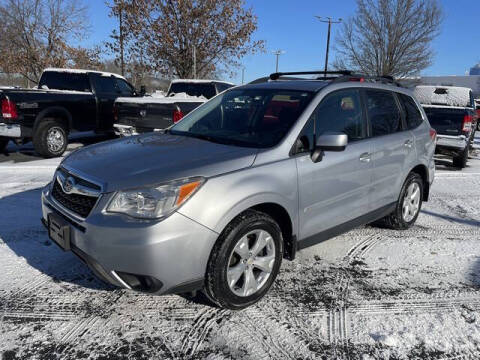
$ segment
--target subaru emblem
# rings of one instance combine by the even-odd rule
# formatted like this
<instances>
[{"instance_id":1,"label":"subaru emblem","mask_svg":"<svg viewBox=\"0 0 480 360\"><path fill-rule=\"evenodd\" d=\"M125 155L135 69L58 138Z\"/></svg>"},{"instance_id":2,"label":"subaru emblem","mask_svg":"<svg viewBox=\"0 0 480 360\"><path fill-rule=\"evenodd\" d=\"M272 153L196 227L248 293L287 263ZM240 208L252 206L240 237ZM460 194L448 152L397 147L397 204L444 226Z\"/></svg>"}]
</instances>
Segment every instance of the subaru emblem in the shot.
<instances>
[{"instance_id":1,"label":"subaru emblem","mask_svg":"<svg viewBox=\"0 0 480 360\"><path fill-rule=\"evenodd\" d=\"M67 177L63 183L63 188L64 192L68 194L69 193L72 191L74 186L75 186L75 182L74 178L70 177Z\"/></svg>"},{"instance_id":2,"label":"subaru emblem","mask_svg":"<svg viewBox=\"0 0 480 360\"><path fill-rule=\"evenodd\" d=\"M140 112L140 116L143 117L145 117L147 112L145 111L147 110L141 110Z\"/></svg>"}]
</instances>

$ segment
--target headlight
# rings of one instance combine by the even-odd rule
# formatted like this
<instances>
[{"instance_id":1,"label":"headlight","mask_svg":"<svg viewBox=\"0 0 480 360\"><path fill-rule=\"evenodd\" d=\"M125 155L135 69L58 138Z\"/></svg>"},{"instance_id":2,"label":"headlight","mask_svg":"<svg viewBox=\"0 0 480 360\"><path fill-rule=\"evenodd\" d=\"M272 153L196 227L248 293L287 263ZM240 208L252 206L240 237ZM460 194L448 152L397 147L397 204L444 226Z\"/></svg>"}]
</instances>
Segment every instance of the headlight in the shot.
<instances>
[{"instance_id":1,"label":"headlight","mask_svg":"<svg viewBox=\"0 0 480 360\"><path fill-rule=\"evenodd\" d=\"M160 185L156 187L130 190L117 192L107 207L107 212L114 213L122 213L133 217L145 219L159 219L167 216L176 210L192 196L202 185L206 181L201 176L194 178L190 178L174 181Z\"/></svg>"}]
</instances>

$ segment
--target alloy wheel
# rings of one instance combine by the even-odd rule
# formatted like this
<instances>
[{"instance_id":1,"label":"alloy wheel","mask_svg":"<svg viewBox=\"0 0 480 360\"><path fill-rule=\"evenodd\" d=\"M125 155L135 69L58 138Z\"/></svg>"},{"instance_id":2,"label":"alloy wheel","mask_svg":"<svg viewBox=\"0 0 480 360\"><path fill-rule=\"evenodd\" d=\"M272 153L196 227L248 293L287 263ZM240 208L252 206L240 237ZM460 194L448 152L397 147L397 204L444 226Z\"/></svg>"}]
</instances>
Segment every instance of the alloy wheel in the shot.
<instances>
[{"instance_id":1,"label":"alloy wheel","mask_svg":"<svg viewBox=\"0 0 480 360\"><path fill-rule=\"evenodd\" d=\"M258 229L249 232L238 240L229 258L227 269L227 279L230 290L236 295L240 297L245 297L250 296L261 290L271 275L274 268L276 256L276 247L272 235L266 231Z\"/></svg>"},{"instance_id":2,"label":"alloy wheel","mask_svg":"<svg viewBox=\"0 0 480 360\"><path fill-rule=\"evenodd\" d=\"M408 223L414 219L418 212L420 207L420 201L421 197L419 184L416 182L412 182L408 187L404 197L402 209L402 213L404 221Z\"/></svg>"}]
</instances>

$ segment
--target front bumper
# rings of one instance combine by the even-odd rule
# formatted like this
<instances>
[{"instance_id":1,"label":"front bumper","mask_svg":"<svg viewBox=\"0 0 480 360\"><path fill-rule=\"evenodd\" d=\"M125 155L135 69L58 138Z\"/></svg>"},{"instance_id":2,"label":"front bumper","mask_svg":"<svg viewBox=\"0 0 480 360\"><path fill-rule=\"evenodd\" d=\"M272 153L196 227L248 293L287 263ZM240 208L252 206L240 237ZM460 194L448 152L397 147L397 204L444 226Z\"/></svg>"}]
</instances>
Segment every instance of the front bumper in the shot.
<instances>
[{"instance_id":1,"label":"front bumper","mask_svg":"<svg viewBox=\"0 0 480 360\"><path fill-rule=\"evenodd\" d=\"M203 280L210 252L219 234L176 212L161 222L135 220L126 216L107 214L97 209L104 209L109 199L108 194L101 198L92 213L84 220L73 217L52 199L47 186L42 192L42 222L48 222L48 215L54 213L70 222L71 244L72 251L85 261L96 274L114 285L135 289L129 277L156 279L161 287L154 290L155 294L178 293L197 290L203 286Z\"/></svg>"},{"instance_id":2,"label":"front bumper","mask_svg":"<svg viewBox=\"0 0 480 360\"><path fill-rule=\"evenodd\" d=\"M4 137L15 138L20 138L22 135L21 126L17 124L9 124L1 123L0 121L0 136Z\"/></svg>"},{"instance_id":3,"label":"front bumper","mask_svg":"<svg viewBox=\"0 0 480 360\"><path fill-rule=\"evenodd\" d=\"M133 126L118 124L114 124L114 131L117 136L129 136L138 135L138 132L137 132L135 127Z\"/></svg>"}]
</instances>

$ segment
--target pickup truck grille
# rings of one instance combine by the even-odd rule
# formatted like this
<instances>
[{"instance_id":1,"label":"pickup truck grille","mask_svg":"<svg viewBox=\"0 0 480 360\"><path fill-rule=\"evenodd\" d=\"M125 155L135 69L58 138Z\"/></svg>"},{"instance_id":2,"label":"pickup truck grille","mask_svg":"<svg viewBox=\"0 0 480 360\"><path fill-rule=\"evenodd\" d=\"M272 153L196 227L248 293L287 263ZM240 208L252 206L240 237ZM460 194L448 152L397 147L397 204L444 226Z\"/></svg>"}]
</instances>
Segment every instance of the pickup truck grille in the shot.
<instances>
[{"instance_id":1,"label":"pickup truck grille","mask_svg":"<svg viewBox=\"0 0 480 360\"><path fill-rule=\"evenodd\" d=\"M76 194L68 194L63 191L62 187L57 180L55 180L52 191L52 195L55 200L64 207L74 213L79 215L84 218L88 216L95 205L98 199L99 198L91 196Z\"/></svg>"}]
</instances>

